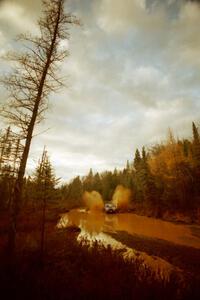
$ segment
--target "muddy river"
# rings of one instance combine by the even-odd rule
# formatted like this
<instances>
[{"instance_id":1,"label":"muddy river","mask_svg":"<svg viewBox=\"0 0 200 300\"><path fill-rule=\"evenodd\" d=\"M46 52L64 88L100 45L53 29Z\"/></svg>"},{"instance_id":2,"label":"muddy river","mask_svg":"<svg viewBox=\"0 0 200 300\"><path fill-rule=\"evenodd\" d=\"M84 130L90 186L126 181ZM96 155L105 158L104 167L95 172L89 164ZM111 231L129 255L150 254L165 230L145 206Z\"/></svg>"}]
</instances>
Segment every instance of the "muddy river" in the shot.
<instances>
[{"instance_id":1,"label":"muddy river","mask_svg":"<svg viewBox=\"0 0 200 300\"><path fill-rule=\"evenodd\" d=\"M189 251L200 259L200 226L192 225L176 224L157 219L151 218L130 213L108 214L101 212L93 212L77 209L62 215L57 227L60 228L77 225L81 230L77 238L78 241L86 240L91 242L95 240L104 244L105 246L110 245L115 249L124 248L124 258L128 259L136 257L141 257L145 264L149 266L161 275L167 277L175 267L178 271L180 268L174 265L170 259L163 259L162 249L164 249L166 253L166 248L173 253L173 251L178 253L183 250L184 255L180 259L184 260L184 256L188 256ZM149 244L151 247L149 256ZM135 249L136 244L139 249ZM156 248L160 251L155 252ZM167 254L166 257L171 256Z\"/></svg>"}]
</instances>

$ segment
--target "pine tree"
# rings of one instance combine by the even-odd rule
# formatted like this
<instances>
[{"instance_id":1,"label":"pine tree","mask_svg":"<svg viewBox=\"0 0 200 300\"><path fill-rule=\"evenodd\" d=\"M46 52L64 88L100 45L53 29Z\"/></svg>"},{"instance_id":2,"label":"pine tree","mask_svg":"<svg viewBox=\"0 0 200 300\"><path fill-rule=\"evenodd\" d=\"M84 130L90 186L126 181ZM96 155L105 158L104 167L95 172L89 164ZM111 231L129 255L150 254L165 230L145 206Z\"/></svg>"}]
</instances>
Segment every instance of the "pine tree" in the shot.
<instances>
[{"instance_id":1,"label":"pine tree","mask_svg":"<svg viewBox=\"0 0 200 300\"><path fill-rule=\"evenodd\" d=\"M98 191L101 195L102 193L102 183L101 178L98 172L94 175L93 184L93 190Z\"/></svg>"},{"instance_id":2,"label":"pine tree","mask_svg":"<svg viewBox=\"0 0 200 300\"><path fill-rule=\"evenodd\" d=\"M68 205L68 207L72 208L81 206L82 202L83 188L82 182L79 176L77 176L71 181L67 188L67 191L65 191L66 196L65 201L67 201Z\"/></svg>"},{"instance_id":3,"label":"pine tree","mask_svg":"<svg viewBox=\"0 0 200 300\"><path fill-rule=\"evenodd\" d=\"M154 183L154 178L150 170L148 163L148 156L146 152L145 147L143 147L142 150L142 158L139 151L137 148L135 155L134 161L135 175L134 173L136 196L144 205L155 205L157 200L155 182Z\"/></svg>"},{"instance_id":4,"label":"pine tree","mask_svg":"<svg viewBox=\"0 0 200 300\"><path fill-rule=\"evenodd\" d=\"M193 161L194 171L194 190L196 206L200 204L200 138L198 130L198 129L193 121L192 126L193 133L192 150Z\"/></svg>"},{"instance_id":5,"label":"pine tree","mask_svg":"<svg viewBox=\"0 0 200 300\"><path fill-rule=\"evenodd\" d=\"M36 196L37 201L40 201L39 205L41 204L42 208L41 237L41 260L43 260L43 258L45 247L45 231L46 215L46 211L47 205L50 201L54 200L55 194L55 189L57 182L58 184L58 179L56 179L54 172L47 153L46 149L44 148L41 160L39 162L35 172L34 179L36 190L37 191Z\"/></svg>"},{"instance_id":6,"label":"pine tree","mask_svg":"<svg viewBox=\"0 0 200 300\"><path fill-rule=\"evenodd\" d=\"M104 201L108 201L112 199L112 196L117 184L116 185L116 181L117 177L114 174L114 177L113 178L113 173L110 171L105 171L105 172L101 174L102 184L102 194Z\"/></svg>"},{"instance_id":7,"label":"pine tree","mask_svg":"<svg viewBox=\"0 0 200 300\"><path fill-rule=\"evenodd\" d=\"M133 166L134 165L133 183L135 192L135 196L137 201L142 202L144 197L143 196L143 189L142 172L142 159L140 153L138 149L136 149L134 160Z\"/></svg>"},{"instance_id":8,"label":"pine tree","mask_svg":"<svg viewBox=\"0 0 200 300\"><path fill-rule=\"evenodd\" d=\"M134 161L134 167L136 171L140 168L141 160L141 158L140 153L138 149L136 149Z\"/></svg>"},{"instance_id":9,"label":"pine tree","mask_svg":"<svg viewBox=\"0 0 200 300\"><path fill-rule=\"evenodd\" d=\"M129 160L127 160L126 167L127 172L130 173L131 172L131 168L130 165Z\"/></svg>"},{"instance_id":10,"label":"pine tree","mask_svg":"<svg viewBox=\"0 0 200 300\"><path fill-rule=\"evenodd\" d=\"M189 157L189 156L191 149L191 143L188 139L184 139L182 140L184 141L180 142L180 146L181 144L183 148L183 153L185 157Z\"/></svg>"},{"instance_id":11,"label":"pine tree","mask_svg":"<svg viewBox=\"0 0 200 300\"><path fill-rule=\"evenodd\" d=\"M94 178L92 169L90 169L88 175L84 178L83 183L83 187L85 191L92 191L94 189L93 186L94 182Z\"/></svg>"},{"instance_id":12,"label":"pine tree","mask_svg":"<svg viewBox=\"0 0 200 300\"><path fill-rule=\"evenodd\" d=\"M200 138L199 134L198 129L193 121L192 125L193 133L193 154L194 162L196 166L200 167Z\"/></svg>"},{"instance_id":13,"label":"pine tree","mask_svg":"<svg viewBox=\"0 0 200 300\"><path fill-rule=\"evenodd\" d=\"M57 182L58 184L58 179L56 179L51 163L48 156L47 150L44 148L41 160L39 160L33 179L37 188L37 198L40 199L40 198L50 201L48 200L53 200L55 195L55 189Z\"/></svg>"},{"instance_id":14,"label":"pine tree","mask_svg":"<svg viewBox=\"0 0 200 300\"><path fill-rule=\"evenodd\" d=\"M144 198L146 202L151 205L157 205L157 196L155 184L155 180L150 170L148 162L148 156L144 147L142 149L142 164L143 174Z\"/></svg>"},{"instance_id":15,"label":"pine tree","mask_svg":"<svg viewBox=\"0 0 200 300\"><path fill-rule=\"evenodd\" d=\"M131 189L133 188L133 171L132 171L130 166L129 161L127 161L126 168L124 168L122 172L121 171L118 177L119 177L119 181L118 185L119 183L121 184L125 187Z\"/></svg>"}]
</instances>

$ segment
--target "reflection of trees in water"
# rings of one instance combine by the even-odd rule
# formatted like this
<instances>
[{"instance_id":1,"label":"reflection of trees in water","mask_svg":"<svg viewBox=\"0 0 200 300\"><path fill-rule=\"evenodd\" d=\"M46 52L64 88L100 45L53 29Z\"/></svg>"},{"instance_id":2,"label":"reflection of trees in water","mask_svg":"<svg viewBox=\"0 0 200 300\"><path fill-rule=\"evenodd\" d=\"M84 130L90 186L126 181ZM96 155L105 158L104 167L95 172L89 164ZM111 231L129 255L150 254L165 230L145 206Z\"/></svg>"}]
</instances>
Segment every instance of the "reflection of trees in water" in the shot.
<instances>
[{"instance_id":1,"label":"reflection of trees in water","mask_svg":"<svg viewBox=\"0 0 200 300\"><path fill-rule=\"evenodd\" d=\"M183 225L179 225L151 218L126 213L122 214L107 214L100 212L85 212L74 209L65 215L61 220L59 224L65 226L71 226L75 225L80 227L81 231L77 238L78 242L84 243L88 242L90 246L95 242L106 247L109 245L113 248L122 251L123 258L129 260L138 258L142 260L141 267L143 265L151 268L156 276L159 276L165 279L169 278L170 273L174 270L174 266L167 262L163 256L163 258L151 256L151 253L139 252L141 251L146 251L141 249L136 250L132 247L136 247L135 241L132 246L128 245L124 245L125 241L118 239L117 236L120 237L120 230L132 237L134 236L139 239L144 239L150 248L148 237L151 237L152 242L161 241L168 243L162 239L157 239L161 234L165 236L167 241L174 240L182 240L182 243L187 245L198 244L200 249L200 240L196 237L192 236L189 226ZM174 244L174 247L182 247L177 245ZM186 239L190 236L190 240ZM116 240L113 235L116 235Z\"/></svg>"},{"instance_id":2,"label":"reflection of trees in water","mask_svg":"<svg viewBox=\"0 0 200 300\"><path fill-rule=\"evenodd\" d=\"M83 226L84 229L91 234L97 234L103 231L103 227L105 222L105 215L103 213L99 212L89 212L87 215L84 223Z\"/></svg>"},{"instance_id":3,"label":"reflection of trees in water","mask_svg":"<svg viewBox=\"0 0 200 300\"><path fill-rule=\"evenodd\" d=\"M181 224L175 224L157 219L150 218L142 216L138 216L130 213L112 214L106 214L102 212L81 212L77 210L73 210L66 214L67 221L62 221L67 224L63 227L74 225L78 226L86 231L92 235L94 235L104 231L115 231L119 230L128 232L130 234L135 234L153 238L157 238L173 242L177 244L200 248L200 239L192 234L189 226Z\"/></svg>"},{"instance_id":4,"label":"reflection of trees in water","mask_svg":"<svg viewBox=\"0 0 200 300\"><path fill-rule=\"evenodd\" d=\"M118 226L114 229L118 230L122 230L126 231L131 234L135 234L142 235L149 237L157 238L162 239L173 242L179 244L200 248L200 240L195 238L191 233L189 226L181 224L175 224L158 219L150 218L144 216L140 216L132 214L128 214L118 214Z\"/></svg>"},{"instance_id":5,"label":"reflection of trees in water","mask_svg":"<svg viewBox=\"0 0 200 300\"><path fill-rule=\"evenodd\" d=\"M104 226L106 230L108 227L108 230L116 230L116 229L119 225L118 215L116 214L112 215L109 214L105 215L105 224Z\"/></svg>"},{"instance_id":6,"label":"reflection of trees in water","mask_svg":"<svg viewBox=\"0 0 200 300\"><path fill-rule=\"evenodd\" d=\"M141 272L144 271L145 273L146 268L150 268L153 272L154 276L159 279L161 278L164 280L168 281L172 272L176 270L177 271L175 267L166 261L162 259L157 257L153 257L143 252L140 252L126 246L122 243L116 240L107 234L101 232L93 234L84 229L82 229L81 233L77 236L77 241L83 244L88 244L92 247L96 242L101 248L101 246L108 247L112 247L112 249L120 251L124 260L128 261L132 261L137 260L141 261Z\"/></svg>"}]
</instances>

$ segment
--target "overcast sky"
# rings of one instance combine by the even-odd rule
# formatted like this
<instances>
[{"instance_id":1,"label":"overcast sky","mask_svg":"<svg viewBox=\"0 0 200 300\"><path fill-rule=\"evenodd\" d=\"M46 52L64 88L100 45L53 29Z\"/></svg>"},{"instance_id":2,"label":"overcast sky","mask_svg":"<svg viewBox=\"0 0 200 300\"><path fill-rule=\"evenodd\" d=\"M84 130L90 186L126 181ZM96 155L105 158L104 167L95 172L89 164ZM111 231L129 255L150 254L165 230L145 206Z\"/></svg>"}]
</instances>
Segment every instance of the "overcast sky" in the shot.
<instances>
[{"instance_id":1,"label":"overcast sky","mask_svg":"<svg viewBox=\"0 0 200 300\"><path fill-rule=\"evenodd\" d=\"M46 115L46 121L36 129L28 165L28 174L34 168L42 152L44 145L46 145L58 177L68 180L77 175L87 174L90 167L95 171L102 171L106 169L122 168L126 163L127 159L132 160L136 148L144 145L148 147L154 143L159 142L165 138L169 127L173 130L175 135L181 137L187 137L191 135L191 124L193 120L199 124L200 116L200 39L199 35L200 21L200 8L199 1L167 0L70 0L66 2L66 10L80 18L83 26L78 28L72 28L69 42L64 41L62 46L70 49L70 57L62 64L62 72L67 78L67 87L57 94L50 97L50 108ZM0 0L0 56L9 50L17 47L13 41L17 34L29 29L33 34L37 32L36 21L41 12L41 0ZM3 104L7 97L5 91L0 86L0 100ZM0 57L1 74L7 71L7 65Z\"/></svg>"}]
</instances>

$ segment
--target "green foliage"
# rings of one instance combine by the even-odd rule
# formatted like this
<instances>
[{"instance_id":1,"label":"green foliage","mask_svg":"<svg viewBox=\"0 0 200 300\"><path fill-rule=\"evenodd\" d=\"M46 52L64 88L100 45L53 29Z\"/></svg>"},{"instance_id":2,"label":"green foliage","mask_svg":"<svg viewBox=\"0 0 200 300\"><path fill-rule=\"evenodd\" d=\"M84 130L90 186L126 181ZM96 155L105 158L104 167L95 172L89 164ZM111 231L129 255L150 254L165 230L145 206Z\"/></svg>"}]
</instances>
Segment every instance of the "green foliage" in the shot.
<instances>
[{"instance_id":1,"label":"green foliage","mask_svg":"<svg viewBox=\"0 0 200 300\"><path fill-rule=\"evenodd\" d=\"M41 160L39 161L32 179L29 178L26 183L26 188L29 192L31 190L33 194L32 195L34 201L52 201L56 200L57 193L56 188L57 182L58 184L59 179L56 179L53 168L50 161L46 150L44 149Z\"/></svg>"},{"instance_id":2,"label":"green foliage","mask_svg":"<svg viewBox=\"0 0 200 300\"><path fill-rule=\"evenodd\" d=\"M160 147L155 148L151 151L149 160L148 161L151 171L154 176L154 181L157 188L159 205L164 209L184 210L189 209L195 209L198 205L198 200L199 195L197 177L197 166L195 162L194 147L194 143L198 144L198 131L193 122L193 135L194 137L192 142L186 139L180 140L176 140L173 136L172 132L170 132L167 142Z\"/></svg>"},{"instance_id":3,"label":"green foliage","mask_svg":"<svg viewBox=\"0 0 200 300\"><path fill-rule=\"evenodd\" d=\"M193 164L194 182L194 192L196 200L196 201L200 206L200 136L197 128L194 122L193 122L192 126L193 132L192 151Z\"/></svg>"},{"instance_id":4,"label":"green foliage","mask_svg":"<svg viewBox=\"0 0 200 300\"><path fill-rule=\"evenodd\" d=\"M198 207L200 202L200 169L199 165L200 161L200 139L198 129L194 123L192 124L193 133L193 140L186 139L176 140L171 130L169 130L167 141L153 146L149 151L143 147L141 153L137 148L132 162L127 161L126 166L123 170L106 171L100 174L93 172L91 168L88 175L82 178L77 177L68 185L62 186L62 193L64 200L77 206L82 204L82 195L84 191L98 191L102 196L105 201L110 201L116 188L120 184L132 190L134 204L135 203L157 211L163 211L167 209L179 210L194 209Z\"/></svg>"},{"instance_id":5,"label":"green foliage","mask_svg":"<svg viewBox=\"0 0 200 300\"><path fill-rule=\"evenodd\" d=\"M194 162L196 166L200 167L200 138L198 130L194 122L193 122L192 126L193 132L193 144L192 142L193 156Z\"/></svg>"},{"instance_id":6,"label":"green foliage","mask_svg":"<svg viewBox=\"0 0 200 300\"><path fill-rule=\"evenodd\" d=\"M79 175L72 180L70 184L64 187L62 187L64 197L67 202L68 206L70 207L74 207L81 206L82 202L83 187Z\"/></svg>"}]
</instances>

